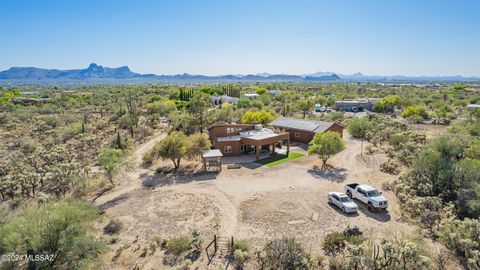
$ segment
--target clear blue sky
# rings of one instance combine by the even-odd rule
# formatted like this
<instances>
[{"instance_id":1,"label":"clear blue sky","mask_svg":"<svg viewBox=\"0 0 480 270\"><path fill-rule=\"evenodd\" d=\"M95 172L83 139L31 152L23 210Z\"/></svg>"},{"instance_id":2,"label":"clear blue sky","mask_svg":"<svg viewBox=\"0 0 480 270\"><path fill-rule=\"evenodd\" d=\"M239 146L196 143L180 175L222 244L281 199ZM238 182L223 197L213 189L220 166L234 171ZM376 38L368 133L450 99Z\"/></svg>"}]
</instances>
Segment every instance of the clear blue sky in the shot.
<instances>
[{"instance_id":1,"label":"clear blue sky","mask_svg":"<svg viewBox=\"0 0 480 270\"><path fill-rule=\"evenodd\" d=\"M239 74L263 72L297 74L311 73L322 70L347 74L357 72L373 75L480 75L480 1L444 0L373 0L277 1L179 0L164 1L82 0L75 1L63 0L0 0L0 71L13 66L31 66L51 68L82 68L93 62L101 65L114 67L128 65L134 72L164 74L188 73L197 74Z\"/></svg>"}]
</instances>

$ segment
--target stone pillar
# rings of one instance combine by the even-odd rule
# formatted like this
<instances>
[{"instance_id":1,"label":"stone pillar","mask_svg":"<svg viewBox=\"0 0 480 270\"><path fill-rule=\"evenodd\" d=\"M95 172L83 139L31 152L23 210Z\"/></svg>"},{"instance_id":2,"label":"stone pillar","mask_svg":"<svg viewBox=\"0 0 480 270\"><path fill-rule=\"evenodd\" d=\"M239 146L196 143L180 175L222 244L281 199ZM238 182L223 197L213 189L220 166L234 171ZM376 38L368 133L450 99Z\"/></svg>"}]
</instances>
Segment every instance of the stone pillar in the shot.
<instances>
[{"instance_id":1,"label":"stone pillar","mask_svg":"<svg viewBox=\"0 0 480 270\"><path fill-rule=\"evenodd\" d=\"M259 160L260 154L260 147L259 146L255 146L256 150L256 160Z\"/></svg>"},{"instance_id":2,"label":"stone pillar","mask_svg":"<svg viewBox=\"0 0 480 270\"><path fill-rule=\"evenodd\" d=\"M275 153L275 143L272 143L272 152L271 152L273 156Z\"/></svg>"},{"instance_id":3,"label":"stone pillar","mask_svg":"<svg viewBox=\"0 0 480 270\"><path fill-rule=\"evenodd\" d=\"M288 139L287 144L287 156L289 154L290 146L290 139Z\"/></svg>"}]
</instances>

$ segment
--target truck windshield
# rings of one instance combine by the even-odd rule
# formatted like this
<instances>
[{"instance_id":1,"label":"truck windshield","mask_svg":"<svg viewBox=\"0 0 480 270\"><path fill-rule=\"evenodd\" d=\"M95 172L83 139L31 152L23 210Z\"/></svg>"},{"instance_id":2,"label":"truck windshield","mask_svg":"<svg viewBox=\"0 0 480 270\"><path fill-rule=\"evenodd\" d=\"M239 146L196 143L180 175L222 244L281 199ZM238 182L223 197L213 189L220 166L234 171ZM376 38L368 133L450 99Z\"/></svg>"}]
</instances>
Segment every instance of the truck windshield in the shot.
<instances>
[{"instance_id":1,"label":"truck windshield","mask_svg":"<svg viewBox=\"0 0 480 270\"><path fill-rule=\"evenodd\" d=\"M371 190L373 191L368 191L367 193L369 197L373 197L380 196L380 193L376 190Z\"/></svg>"},{"instance_id":2,"label":"truck windshield","mask_svg":"<svg viewBox=\"0 0 480 270\"><path fill-rule=\"evenodd\" d=\"M351 201L349 197L340 197L340 201L343 202L350 202Z\"/></svg>"}]
</instances>

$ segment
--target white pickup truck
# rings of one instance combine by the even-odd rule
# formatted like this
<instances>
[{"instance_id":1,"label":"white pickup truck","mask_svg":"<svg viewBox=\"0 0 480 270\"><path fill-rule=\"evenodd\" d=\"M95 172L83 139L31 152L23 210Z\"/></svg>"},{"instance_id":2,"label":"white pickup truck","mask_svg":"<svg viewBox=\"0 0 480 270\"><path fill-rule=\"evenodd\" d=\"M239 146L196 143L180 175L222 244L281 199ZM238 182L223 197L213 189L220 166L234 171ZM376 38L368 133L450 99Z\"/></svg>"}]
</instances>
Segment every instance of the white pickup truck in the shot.
<instances>
[{"instance_id":1,"label":"white pickup truck","mask_svg":"<svg viewBox=\"0 0 480 270\"><path fill-rule=\"evenodd\" d=\"M385 209L388 207L388 203L387 199L383 196L381 192L378 191L374 188L368 185L364 184L359 184L355 183L353 184L349 184L345 186L345 192L349 197L357 199L361 201L366 204L369 211Z\"/></svg>"}]
</instances>

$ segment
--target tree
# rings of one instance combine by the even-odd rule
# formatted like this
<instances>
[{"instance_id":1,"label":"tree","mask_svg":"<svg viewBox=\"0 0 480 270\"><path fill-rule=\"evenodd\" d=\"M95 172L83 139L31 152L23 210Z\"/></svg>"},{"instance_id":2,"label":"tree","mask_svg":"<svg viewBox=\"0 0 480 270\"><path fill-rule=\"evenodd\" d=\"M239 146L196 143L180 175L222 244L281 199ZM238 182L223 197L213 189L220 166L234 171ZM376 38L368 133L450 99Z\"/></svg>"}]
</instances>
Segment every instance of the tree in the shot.
<instances>
[{"instance_id":1,"label":"tree","mask_svg":"<svg viewBox=\"0 0 480 270\"><path fill-rule=\"evenodd\" d=\"M187 156L192 159L199 158L200 158L204 150L207 150L211 148L211 142L207 133L196 133L188 137L188 151Z\"/></svg>"},{"instance_id":2,"label":"tree","mask_svg":"<svg viewBox=\"0 0 480 270\"><path fill-rule=\"evenodd\" d=\"M105 171L107 177L111 184L114 185L113 179L116 174L121 166L122 151L123 150L106 147L108 148L102 148L98 157L98 160L100 164Z\"/></svg>"},{"instance_id":3,"label":"tree","mask_svg":"<svg viewBox=\"0 0 480 270\"><path fill-rule=\"evenodd\" d=\"M305 118L309 110L312 109L313 105L313 101L309 99L300 99L302 100L297 101L296 106L303 114L303 118Z\"/></svg>"},{"instance_id":4,"label":"tree","mask_svg":"<svg viewBox=\"0 0 480 270\"><path fill-rule=\"evenodd\" d=\"M256 91L256 94L261 95L266 93L267 91L267 89L262 87L260 89L259 87Z\"/></svg>"},{"instance_id":5,"label":"tree","mask_svg":"<svg viewBox=\"0 0 480 270\"><path fill-rule=\"evenodd\" d=\"M93 223L99 216L99 212L96 207L88 203L68 200L60 203L50 203L38 206L29 206L23 209L20 215L0 227L0 245L5 252L12 253L30 255L44 255L49 260L39 261L29 261L28 269L56 269L60 268L77 269L87 269L90 263L99 258L100 254L105 251L105 247L104 243L95 238Z\"/></svg>"},{"instance_id":6,"label":"tree","mask_svg":"<svg viewBox=\"0 0 480 270\"><path fill-rule=\"evenodd\" d=\"M371 123L368 119L364 118L353 118L349 123L347 127L348 132L355 138L357 138L361 139L361 154L363 157L363 143L365 139L368 132L372 130L373 127Z\"/></svg>"},{"instance_id":7,"label":"tree","mask_svg":"<svg viewBox=\"0 0 480 270\"><path fill-rule=\"evenodd\" d=\"M154 156L162 157L160 158L165 159L169 159L173 162L174 166L174 172L178 169L180 165L181 159L186 157L189 150L188 145L189 147L189 142L186 135L180 131L175 131L170 133L166 138L159 142L155 145L153 150L154 152Z\"/></svg>"},{"instance_id":8,"label":"tree","mask_svg":"<svg viewBox=\"0 0 480 270\"><path fill-rule=\"evenodd\" d=\"M427 119L428 117L425 107L419 106L409 106L404 110L403 110L401 114L403 118L418 119Z\"/></svg>"},{"instance_id":9,"label":"tree","mask_svg":"<svg viewBox=\"0 0 480 270\"><path fill-rule=\"evenodd\" d=\"M197 129L199 125L194 116L190 113L186 111L183 111L179 113L173 112L169 114L169 127L171 131L180 131L188 135L194 133Z\"/></svg>"},{"instance_id":10,"label":"tree","mask_svg":"<svg viewBox=\"0 0 480 270\"><path fill-rule=\"evenodd\" d=\"M166 116L177 109L174 101L166 99L164 99L149 103L147 105L147 112L150 114L157 114L161 116Z\"/></svg>"},{"instance_id":11,"label":"tree","mask_svg":"<svg viewBox=\"0 0 480 270\"><path fill-rule=\"evenodd\" d=\"M251 105L252 101L250 99L246 98L241 98L237 101L236 106L239 108L247 108L251 107Z\"/></svg>"},{"instance_id":12,"label":"tree","mask_svg":"<svg viewBox=\"0 0 480 270\"><path fill-rule=\"evenodd\" d=\"M329 158L333 155L338 153L345 149L345 145L338 132L328 131L323 133L317 133L309 144L308 153L311 154L317 154L322 161L322 170L325 170L327 167L327 162Z\"/></svg>"},{"instance_id":13,"label":"tree","mask_svg":"<svg viewBox=\"0 0 480 270\"><path fill-rule=\"evenodd\" d=\"M252 123L265 124L272 122L275 118L274 114L272 112L264 110L260 110L262 111L247 111L242 118L241 122L243 123L247 123L252 124Z\"/></svg>"},{"instance_id":14,"label":"tree","mask_svg":"<svg viewBox=\"0 0 480 270\"><path fill-rule=\"evenodd\" d=\"M396 106L398 106L401 104L400 99L400 97L396 95L387 95L389 96L385 96L382 100L379 101L374 104L373 109L374 111L383 112L393 112Z\"/></svg>"},{"instance_id":15,"label":"tree","mask_svg":"<svg viewBox=\"0 0 480 270\"><path fill-rule=\"evenodd\" d=\"M210 106L212 102L209 95L205 93L197 91L192 96L189 101L189 107L188 107L190 112L197 117L199 124L201 133L203 131L204 123L204 115L206 111Z\"/></svg>"}]
</instances>

